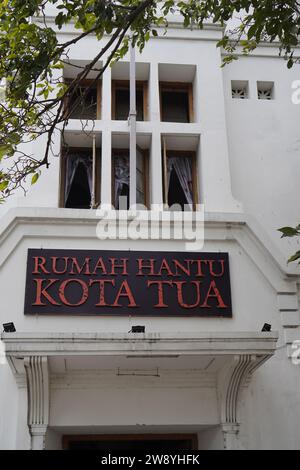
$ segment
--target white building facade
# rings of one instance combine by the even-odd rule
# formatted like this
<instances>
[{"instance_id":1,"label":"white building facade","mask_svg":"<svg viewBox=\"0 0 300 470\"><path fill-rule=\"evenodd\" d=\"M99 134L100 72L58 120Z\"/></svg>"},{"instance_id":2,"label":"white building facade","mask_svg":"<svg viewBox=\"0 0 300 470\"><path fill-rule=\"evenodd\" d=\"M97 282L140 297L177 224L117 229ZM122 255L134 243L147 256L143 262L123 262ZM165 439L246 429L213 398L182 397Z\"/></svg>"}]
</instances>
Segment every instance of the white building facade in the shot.
<instances>
[{"instance_id":1,"label":"white building facade","mask_svg":"<svg viewBox=\"0 0 300 470\"><path fill-rule=\"evenodd\" d=\"M84 442L92 448L113 448L113 442L154 442L167 442L174 449L298 449L300 445L300 367L299 272L296 266L287 265L286 260L296 246L279 238L278 227L298 224L299 131L300 105L296 104L297 82L300 78L299 64L289 71L275 46L262 45L251 55L221 69L222 53L215 45L222 35L220 26L209 25L201 31L183 29L174 18L167 33L151 39L142 54L136 54L137 106L137 188L140 199L149 209L156 204L164 208L156 224L160 234L153 238L147 224L147 211L142 211L138 236L114 237L115 221L125 230L132 222L132 216L123 220L128 211L106 212L109 238L99 239L100 210L88 208L94 191L96 204L114 204L117 196L128 191L129 131L127 116L129 56L107 69L90 94L84 129L75 109L65 131L64 142L58 133L51 164L26 196L16 194L0 208L1 323L14 322L16 333L2 333L0 375L0 449L47 449L82 448ZM74 314L62 305L55 314L36 311L30 314L24 310L28 250L80 250L87 254L93 252L142 252L150 258L166 252L177 254L192 253L199 258L207 253L228 253L232 316L208 315L175 315L170 306L165 314L150 315L140 309L138 315L127 302L122 311ZM166 206L191 202L194 212L204 210L204 245L189 244L183 236L168 236L170 212ZM101 47L94 37L87 37L69 51L69 62L63 71L66 81L77 75L75 65L84 66ZM32 144L33 154L42 156L45 141ZM96 163L92 180L91 158L94 141ZM60 35L70 38L77 33L71 26ZM145 333L132 333L134 325L145 326ZM271 324L271 331L261 332L264 323ZM185 165L189 166L185 173L177 169ZM199 217L197 233L203 228ZM179 228L180 220L171 226Z\"/></svg>"}]
</instances>

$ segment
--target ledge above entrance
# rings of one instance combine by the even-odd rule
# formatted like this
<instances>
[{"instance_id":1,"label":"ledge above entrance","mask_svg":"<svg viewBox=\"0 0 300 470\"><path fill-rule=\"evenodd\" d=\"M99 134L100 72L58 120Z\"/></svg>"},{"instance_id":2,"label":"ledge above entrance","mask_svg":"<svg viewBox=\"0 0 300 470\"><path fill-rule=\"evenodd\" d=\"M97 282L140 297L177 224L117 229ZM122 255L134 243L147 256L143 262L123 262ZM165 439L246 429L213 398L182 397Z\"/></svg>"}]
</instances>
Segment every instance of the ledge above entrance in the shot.
<instances>
[{"instance_id":1,"label":"ledge above entrance","mask_svg":"<svg viewBox=\"0 0 300 470\"><path fill-rule=\"evenodd\" d=\"M169 333L122 334L118 333L44 333L32 332L30 333L2 333L2 339L5 344L6 356L17 380L24 376L24 362L26 358L39 356L46 358L51 370L55 370L61 362L72 364L72 369L82 370L87 369L100 370L121 368L130 369L144 369L151 368L191 370L200 369L217 374L235 358L246 356L251 358L251 373L260 365L274 354L278 336L276 332L261 332Z\"/></svg>"},{"instance_id":2,"label":"ledge above entrance","mask_svg":"<svg viewBox=\"0 0 300 470\"><path fill-rule=\"evenodd\" d=\"M2 333L1 337L5 344L6 355L12 359L22 356L38 355L42 356L95 355L121 355L145 356L174 354L179 355L212 355L223 356L245 354L263 356L272 356L275 352L278 336L277 332L234 332L168 333L123 334L117 333L45 333L33 332L31 333Z\"/></svg>"},{"instance_id":3,"label":"ledge above entrance","mask_svg":"<svg viewBox=\"0 0 300 470\"><path fill-rule=\"evenodd\" d=\"M2 338L6 348L6 356L18 383L26 377L28 400L28 426L31 433L31 449L43 449L45 445L45 438L49 422L49 414L51 398L51 385L55 372L55 368L63 366L61 370L62 380L67 381L68 374L84 373L88 368L92 374L102 371L122 368L127 369L130 361L131 370L146 371L155 365L159 379L158 386L163 386L164 380L170 381L172 375L159 375L158 370L185 370L188 376L196 371L205 387L215 388L215 397L219 420L224 439L224 448L235 449L240 447L238 406L241 388L249 381L254 371L275 353L278 334L271 332L247 332L203 333L150 334L82 333L3 333Z\"/></svg>"}]
</instances>

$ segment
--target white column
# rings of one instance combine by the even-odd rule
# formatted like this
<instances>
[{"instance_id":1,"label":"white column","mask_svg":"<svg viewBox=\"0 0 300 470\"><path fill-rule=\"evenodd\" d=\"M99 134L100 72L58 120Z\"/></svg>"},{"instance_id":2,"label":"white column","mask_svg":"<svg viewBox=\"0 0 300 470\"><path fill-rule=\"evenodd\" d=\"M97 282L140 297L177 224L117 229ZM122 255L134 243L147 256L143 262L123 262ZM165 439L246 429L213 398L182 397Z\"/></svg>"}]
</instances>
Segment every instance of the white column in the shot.
<instances>
[{"instance_id":1,"label":"white column","mask_svg":"<svg viewBox=\"0 0 300 470\"><path fill-rule=\"evenodd\" d=\"M134 207L136 204L136 175L137 171L136 166L136 90L135 55L135 51L134 47L130 46L130 108L129 115L130 137L130 160L129 164L130 170L130 177L129 202L130 207Z\"/></svg>"},{"instance_id":2,"label":"white column","mask_svg":"<svg viewBox=\"0 0 300 470\"><path fill-rule=\"evenodd\" d=\"M149 167L150 177L150 199L152 204L156 204L163 205L162 176L162 150L161 145L160 122L160 112L159 89L159 83L158 64L152 61L150 65L149 82L149 94L148 98L149 102L149 120L153 122L153 127L151 147Z\"/></svg>"},{"instance_id":3,"label":"white column","mask_svg":"<svg viewBox=\"0 0 300 470\"><path fill-rule=\"evenodd\" d=\"M162 158L161 137L160 132L156 130L153 130L152 137L149 167L150 177L150 196L151 204L156 204L163 205L162 176Z\"/></svg>"},{"instance_id":4,"label":"white column","mask_svg":"<svg viewBox=\"0 0 300 470\"><path fill-rule=\"evenodd\" d=\"M102 136L102 145L101 168L101 204L110 204L115 202L111 199L112 193L111 195L112 189L112 158L111 151L112 153L111 135L111 131L103 131Z\"/></svg>"},{"instance_id":5,"label":"white column","mask_svg":"<svg viewBox=\"0 0 300 470\"><path fill-rule=\"evenodd\" d=\"M101 115L103 126L101 149L101 199L100 197L101 204L111 204L111 141L110 122L111 124L111 105L112 101L111 96L111 69L109 66L105 71L102 77L102 115Z\"/></svg>"},{"instance_id":6,"label":"white column","mask_svg":"<svg viewBox=\"0 0 300 470\"><path fill-rule=\"evenodd\" d=\"M160 113L159 90L159 83L158 64L154 62L150 62L149 84L148 89L149 111L149 120L153 122L160 122Z\"/></svg>"},{"instance_id":7,"label":"white column","mask_svg":"<svg viewBox=\"0 0 300 470\"><path fill-rule=\"evenodd\" d=\"M101 114L102 121L110 121L111 117L111 69L109 66L105 71L102 77L102 116Z\"/></svg>"}]
</instances>

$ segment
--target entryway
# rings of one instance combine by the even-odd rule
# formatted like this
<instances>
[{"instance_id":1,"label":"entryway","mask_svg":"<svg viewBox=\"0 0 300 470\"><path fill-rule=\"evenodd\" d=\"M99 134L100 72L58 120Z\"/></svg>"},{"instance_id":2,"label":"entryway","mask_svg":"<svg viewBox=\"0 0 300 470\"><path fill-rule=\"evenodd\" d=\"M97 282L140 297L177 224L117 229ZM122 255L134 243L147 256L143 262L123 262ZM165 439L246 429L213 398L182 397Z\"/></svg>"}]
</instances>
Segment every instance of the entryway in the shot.
<instances>
[{"instance_id":1,"label":"entryway","mask_svg":"<svg viewBox=\"0 0 300 470\"><path fill-rule=\"evenodd\" d=\"M176 451L197 450L197 434L141 434L137 435L133 434L129 435L120 435L67 435L63 436L63 449L72 450L99 450L110 451L119 450L152 451L156 451L160 452L169 450Z\"/></svg>"}]
</instances>

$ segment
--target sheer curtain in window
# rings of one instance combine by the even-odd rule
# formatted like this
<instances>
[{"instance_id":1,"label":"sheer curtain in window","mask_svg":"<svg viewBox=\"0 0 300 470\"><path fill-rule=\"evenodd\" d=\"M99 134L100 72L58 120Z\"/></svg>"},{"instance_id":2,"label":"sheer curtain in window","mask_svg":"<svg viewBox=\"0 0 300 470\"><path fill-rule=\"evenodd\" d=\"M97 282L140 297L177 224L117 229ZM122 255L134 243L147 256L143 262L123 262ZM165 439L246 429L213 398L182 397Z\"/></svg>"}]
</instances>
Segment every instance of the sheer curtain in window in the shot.
<instances>
[{"instance_id":1,"label":"sheer curtain in window","mask_svg":"<svg viewBox=\"0 0 300 470\"><path fill-rule=\"evenodd\" d=\"M170 177L172 169L174 169L176 173L186 198L188 204L193 205L192 178L192 172L191 157L167 157L167 177L168 187L169 189Z\"/></svg>"},{"instance_id":2,"label":"sheer curtain in window","mask_svg":"<svg viewBox=\"0 0 300 470\"><path fill-rule=\"evenodd\" d=\"M92 195L92 182L93 178L92 173L92 156L85 156L81 154L68 154L66 161L66 169L65 192L65 202L67 202L77 169L80 163L85 167L87 175L90 192Z\"/></svg>"}]
</instances>

